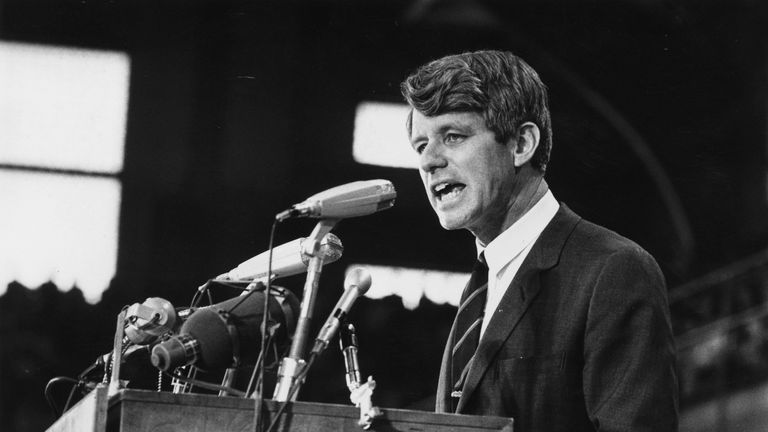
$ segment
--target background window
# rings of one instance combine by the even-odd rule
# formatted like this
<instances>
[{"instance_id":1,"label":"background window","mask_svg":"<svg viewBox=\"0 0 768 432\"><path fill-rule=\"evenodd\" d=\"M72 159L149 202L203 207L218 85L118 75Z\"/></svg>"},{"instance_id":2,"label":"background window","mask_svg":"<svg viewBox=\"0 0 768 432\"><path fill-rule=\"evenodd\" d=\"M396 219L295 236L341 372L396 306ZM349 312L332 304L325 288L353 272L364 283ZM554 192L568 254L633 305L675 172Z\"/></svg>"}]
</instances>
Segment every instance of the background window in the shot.
<instances>
[{"instance_id":1,"label":"background window","mask_svg":"<svg viewBox=\"0 0 768 432\"><path fill-rule=\"evenodd\" d=\"M28 287L36 287L49 280L65 291L74 286L80 287L88 301L96 303L114 275L116 268L120 189L119 174L122 170L130 69L129 58L123 53L0 42L0 190L0 202L4 203L0 218L0 294L4 293L8 283L15 280Z\"/></svg>"}]
</instances>

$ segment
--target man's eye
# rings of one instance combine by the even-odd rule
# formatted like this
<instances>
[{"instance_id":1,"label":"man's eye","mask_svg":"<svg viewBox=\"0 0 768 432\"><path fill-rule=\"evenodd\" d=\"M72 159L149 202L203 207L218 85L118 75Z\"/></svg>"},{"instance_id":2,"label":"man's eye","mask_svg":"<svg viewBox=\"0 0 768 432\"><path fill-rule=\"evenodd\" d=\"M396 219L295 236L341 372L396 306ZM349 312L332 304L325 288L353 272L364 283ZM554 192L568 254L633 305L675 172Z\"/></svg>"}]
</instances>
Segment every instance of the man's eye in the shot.
<instances>
[{"instance_id":1,"label":"man's eye","mask_svg":"<svg viewBox=\"0 0 768 432\"><path fill-rule=\"evenodd\" d=\"M425 143L419 143L414 146L415 151L419 154L421 154L424 150L427 144Z\"/></svg>"},{"instance_id":2,"label":"man's eye","mask_svg":"<svg viewBox=\"0 0 768 432\"><path fill-rule=\"evenodd\" d=\"M458 134L452 133L445 135L445 142L449 143L453 143L461 141L463 138L463 136Z\"/></svg>"}]
</instances>

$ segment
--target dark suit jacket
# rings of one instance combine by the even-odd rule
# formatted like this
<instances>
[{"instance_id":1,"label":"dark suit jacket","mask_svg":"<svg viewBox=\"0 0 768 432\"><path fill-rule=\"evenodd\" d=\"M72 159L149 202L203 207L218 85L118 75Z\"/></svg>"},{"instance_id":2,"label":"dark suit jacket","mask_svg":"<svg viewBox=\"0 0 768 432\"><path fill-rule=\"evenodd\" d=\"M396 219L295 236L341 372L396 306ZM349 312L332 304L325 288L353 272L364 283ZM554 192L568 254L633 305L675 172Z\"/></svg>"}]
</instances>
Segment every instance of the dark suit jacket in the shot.
<instances>
[{"instance_id":1,"label":"dark suit jacket","mask_svg":"<svg viewBox=\"0 0 768 432\"><path fill-rule=\"evenodd\" d=\"M675 352L664 280L657 264L649 254L633 242L611 231L585 221L562 205L536 242L503 297L484 334L467 378L456 413L514 417L514 432L643 431L661 432L677 430L677 382L675 370ZM437 412L451 412L450 353L448 346L443 357L437 394Z\"/></svg>"}]
</instances>

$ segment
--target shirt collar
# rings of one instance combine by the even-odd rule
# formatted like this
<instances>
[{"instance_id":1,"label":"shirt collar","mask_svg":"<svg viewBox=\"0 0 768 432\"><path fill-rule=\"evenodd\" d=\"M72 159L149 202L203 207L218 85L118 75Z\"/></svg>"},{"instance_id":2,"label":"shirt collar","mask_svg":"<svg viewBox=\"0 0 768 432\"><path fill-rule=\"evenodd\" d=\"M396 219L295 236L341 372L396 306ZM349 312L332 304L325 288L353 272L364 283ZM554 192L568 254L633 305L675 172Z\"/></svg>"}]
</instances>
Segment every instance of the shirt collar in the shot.
<instances>
[{"instance_id":1,"label":"shirt collar","mask_svg":"<svg viewBox=\"0 0 768 432\"><path fill-rule=\"evenodd\" d=\"M512 225L494 239L484 248L476 238L476 245L478 258L483 252L491 274L494 276L507 265L538 237L557 212L559 208L559 204L549 189L534 206Z\"/></svg>"}]
</instances>

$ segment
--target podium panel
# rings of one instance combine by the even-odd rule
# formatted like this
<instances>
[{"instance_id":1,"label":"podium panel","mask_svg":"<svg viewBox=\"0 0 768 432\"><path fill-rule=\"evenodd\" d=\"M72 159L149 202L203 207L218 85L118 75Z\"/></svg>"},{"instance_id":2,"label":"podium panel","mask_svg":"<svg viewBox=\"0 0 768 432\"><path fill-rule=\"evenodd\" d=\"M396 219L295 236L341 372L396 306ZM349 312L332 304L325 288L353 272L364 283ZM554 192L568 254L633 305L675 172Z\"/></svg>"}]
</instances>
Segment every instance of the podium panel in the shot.
<instances>
[{"instance_id":1,"label":"podium panel","mask_svg":"<svg viewBox=\"0 0 768 432\"><path fill-rule=\"evenodd\" d=\"M107 386L98 386L59 418L56 422L47 429L46 432L105 432L107 417Z\"/></svg>"},{"instance_id":2,"label":"podium panel","mask_svg":"<svg viewBox=\"0 0 768 432\"><path fill-rule=\"evenodd\" d=\"M122 390L110 399L107 415L107 432L251 432L253 428L254 401L250 399L197 394L178 394L137 390ZM370 430L383 432L402 431L436 432L449 430L462 432L481 431L497 431L512 432L512 419L507 418L445 414L395 409L382 409L383 415L375 420ZM361 412L354 406L300 402L293 402L286 408L277 431L289 432L362 431L357 422ZM268 425L281 403L266 399L266 408L263 421Z\"/></svg>"}]
</instances>

